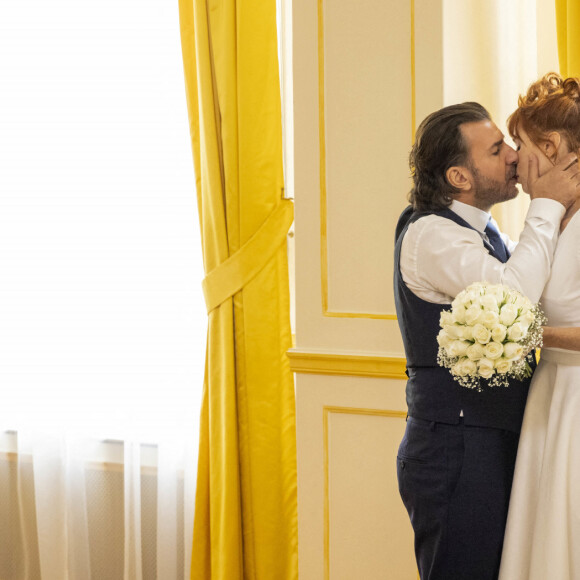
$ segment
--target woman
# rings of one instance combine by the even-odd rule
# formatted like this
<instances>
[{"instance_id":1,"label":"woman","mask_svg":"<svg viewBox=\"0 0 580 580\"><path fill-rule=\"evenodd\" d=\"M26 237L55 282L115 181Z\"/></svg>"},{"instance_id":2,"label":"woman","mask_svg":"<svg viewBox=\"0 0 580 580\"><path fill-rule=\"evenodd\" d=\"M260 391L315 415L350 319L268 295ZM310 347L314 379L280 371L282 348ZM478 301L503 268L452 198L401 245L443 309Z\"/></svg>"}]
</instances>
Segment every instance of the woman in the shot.
<instances>
[{"instance_id":1,"label":"woman","mask_svg":"<svg viewBox=\"0 0 580 580\"><path fill-rule=\"evenodd\" d=\"M579 200L565 214L549 280L540 299L550 327L546 328L540 362L532 381L521 433L500 571L500 580L564 580L580 579L580 211ZM531 85L525 97L520 97L517 109L508 120L508 128L519 149L518 175L523 189L528 190L528 160L531 155L538 157L540 175L565 155L580 148L580 80L575 78L562 79L558 74L550 73Z\"/></svg>"}]
</instances>

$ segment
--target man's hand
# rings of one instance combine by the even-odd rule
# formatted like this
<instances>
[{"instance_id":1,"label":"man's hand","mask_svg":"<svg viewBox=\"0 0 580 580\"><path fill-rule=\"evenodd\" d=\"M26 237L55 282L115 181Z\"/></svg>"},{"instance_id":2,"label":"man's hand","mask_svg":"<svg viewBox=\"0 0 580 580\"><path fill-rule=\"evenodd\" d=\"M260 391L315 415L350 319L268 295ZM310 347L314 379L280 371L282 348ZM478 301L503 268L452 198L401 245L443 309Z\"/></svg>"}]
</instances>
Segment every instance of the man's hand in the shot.
<instances>
[{"instance_id":1,"label":"man's hand","mask_svg":"<svg viewBox=\"0 0 580 580\"><path fill-rule=\"evenodd\" d=\"M553 199L561 203L567 208L571 206L580 196L580 168L578 162L578 154L574 152L566 155L562 160L543 175L539 177L539 166L537 157L533 154L529 155L528 162L528 188L531 199L542 198L546 198Z\"/></svg>"}]
</instances>

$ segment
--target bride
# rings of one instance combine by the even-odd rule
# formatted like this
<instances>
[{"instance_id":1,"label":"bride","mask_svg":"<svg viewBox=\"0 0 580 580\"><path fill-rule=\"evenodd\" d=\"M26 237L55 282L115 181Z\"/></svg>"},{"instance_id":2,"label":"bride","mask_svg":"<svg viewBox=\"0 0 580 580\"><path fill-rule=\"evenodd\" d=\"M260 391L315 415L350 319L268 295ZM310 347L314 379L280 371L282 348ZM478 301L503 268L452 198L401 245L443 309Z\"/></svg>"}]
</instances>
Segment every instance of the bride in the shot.
<instances>
[{"instance_id":1,"label":"bride","mask_svg":"<svg viewBox=\"0 0 580 580\"><path fill-rule=\"evenodd\" d=\"M580 351L580 230L580 200L567 211L562 223L560 236L554 257L551 276L543 292L541 303L548 320L540 362L531 384L521 433L500 570L500 580L580 580ZM563 79L555 73L549 73L530 86L526 95L519 98L518 107L508 120L508 129L519 149L518 175L523 188L527 192L529 160L533 154L538 158L540 176L566 154L580 149L580 80L576 78Z\"/></svg>"}]
</instances>

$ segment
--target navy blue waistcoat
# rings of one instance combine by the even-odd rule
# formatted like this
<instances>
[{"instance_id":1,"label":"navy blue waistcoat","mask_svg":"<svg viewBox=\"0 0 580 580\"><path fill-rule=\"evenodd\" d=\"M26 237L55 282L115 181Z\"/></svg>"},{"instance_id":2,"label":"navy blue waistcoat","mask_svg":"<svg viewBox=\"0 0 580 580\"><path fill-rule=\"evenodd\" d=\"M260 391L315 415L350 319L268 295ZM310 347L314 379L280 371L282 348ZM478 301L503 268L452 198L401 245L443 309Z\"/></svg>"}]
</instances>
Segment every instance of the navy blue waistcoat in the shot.
<instances>
[{"instance_id":1,"label":"navy blue waistcoat","mask_svg":"<svg viewBox=\"0 0 580 580\"><path fill-rule=\"evenodd\" d=\"M449 219L461 226L473 229L466 221L449 209L432 212L413 212L410 206L401 214L396 230L394 272L394 292L397 317L403 340L407 362L407 374L409 378L405 389L409 415L417 418L454 424L459 422L461 410L466 425L500 428L516 432L520 431L530 380L521 382L512 380L507 388L501 387L489 388L482 380L483 392L461 386L453 378L449 370L441 367L437 364L438 345L436 337L440 329L439 320L442 310L450 309L450 305L433 304L418 297L404 284L400 270L400 255L403 238L409 225L421 217L433 214ZM498 259L491 245L481 240L491 255ZM448 268L454 268L454 263L449 263Z\"/></svg>"}]
</instances>

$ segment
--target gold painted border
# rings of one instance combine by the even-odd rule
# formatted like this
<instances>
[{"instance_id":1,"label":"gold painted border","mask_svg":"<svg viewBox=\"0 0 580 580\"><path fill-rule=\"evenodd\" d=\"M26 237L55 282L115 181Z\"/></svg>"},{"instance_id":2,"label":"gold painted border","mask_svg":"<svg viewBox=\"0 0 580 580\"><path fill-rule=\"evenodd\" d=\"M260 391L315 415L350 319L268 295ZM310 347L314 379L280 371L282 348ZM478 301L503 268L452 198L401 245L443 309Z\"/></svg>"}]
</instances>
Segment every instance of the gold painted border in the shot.
<instances>
[{"instance_id":1,"label":"gold painted border","mask_svg":"<svg viewBox=\"0 0 580 580\"><path fill-rule=\"evenodd\" d=\"M290 349L287 354L292 372L304 374L340 375L408 380L405 373L406 367L406 359L402 357L359 355L314 352Z\"/></svg>"},{"instance_id":2,"label":"gold painted border","mask_svg":"<svg viewBox=\"0 0 580 580\"><path fill-rule=\"evenodd\" d=\"M318 60L319 82L319 119L320 171L320 214L321 218L320 231L321 257L321 279L322 309L323 315L327 317L396 320L396 314L365 313L355 313L328 311L328 255L326 167L325 118L325 98L324 81L325 77L324 56L324 11L323 6L324 0L318 0ZM415 136L416 114L415 60L415 0L410 0L410 13L411 29L410 33L411 77L411 136L413 142Z\"/></svg>"},{"instance_id":3,"label":"gold painted border","mask_svg":"<svg viewBox=\"0 0 580 580\"><path fill-rule=\"evenodd\" d=\"M330 530L329 471L329 435L328 422L330 413L366 415L406 419L407 413L403 411L373 409L330 406L323 406L323 441L324 487L324 560L325 580L330 580Z\"/></svg>"}]
</instances>

